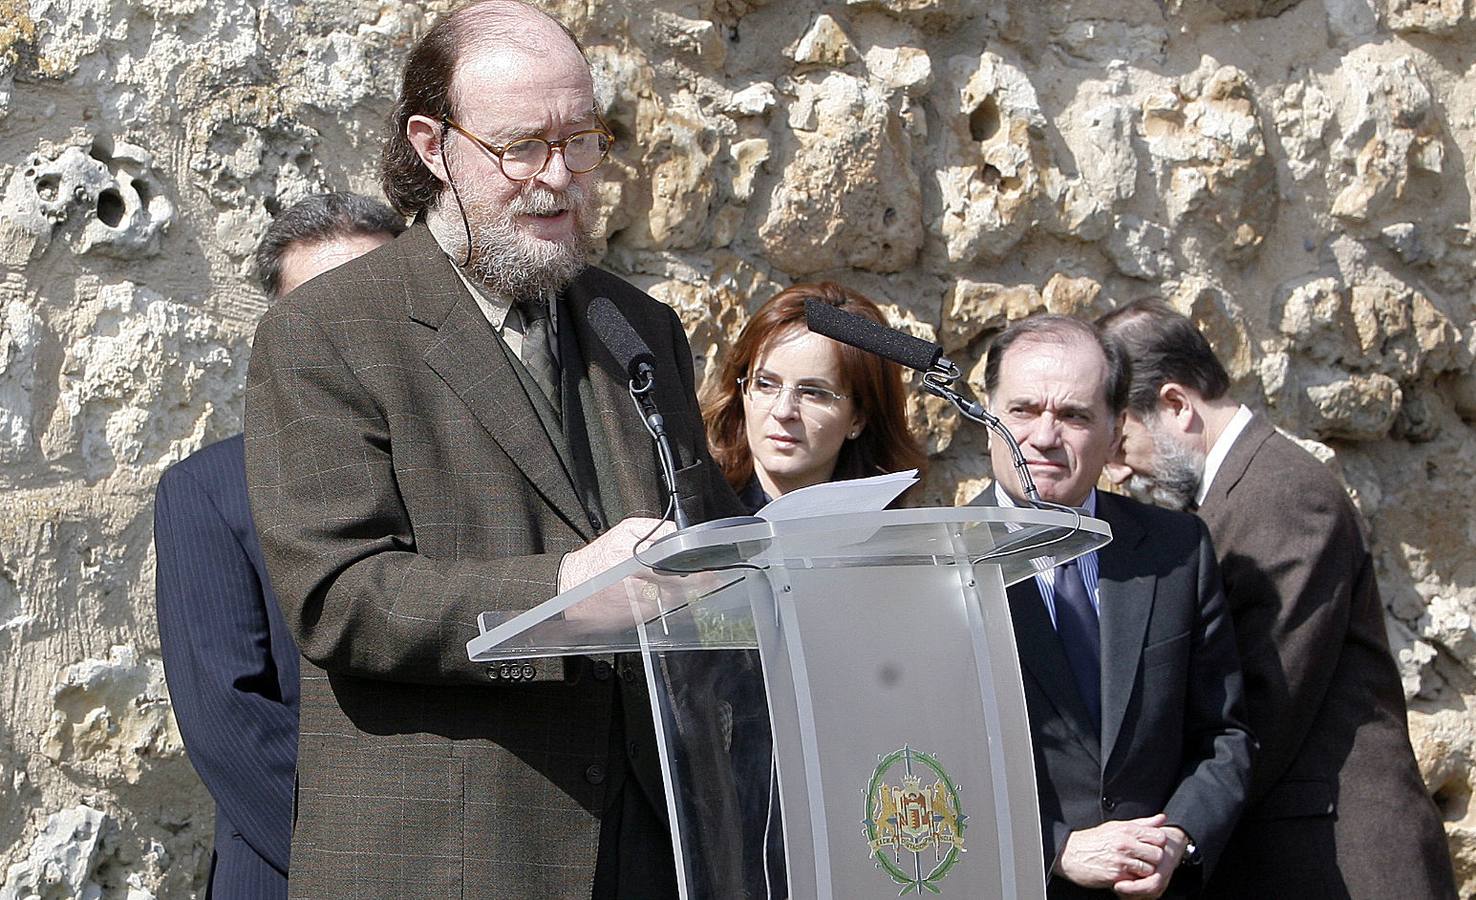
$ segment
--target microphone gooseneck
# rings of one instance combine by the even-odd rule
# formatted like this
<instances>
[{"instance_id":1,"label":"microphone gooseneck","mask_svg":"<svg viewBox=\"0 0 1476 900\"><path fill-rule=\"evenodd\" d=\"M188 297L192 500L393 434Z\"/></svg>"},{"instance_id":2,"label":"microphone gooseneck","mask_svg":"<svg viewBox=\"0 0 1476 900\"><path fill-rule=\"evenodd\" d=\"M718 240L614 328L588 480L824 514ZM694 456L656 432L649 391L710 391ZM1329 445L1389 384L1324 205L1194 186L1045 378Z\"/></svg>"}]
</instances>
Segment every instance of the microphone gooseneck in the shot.
<instances>
[{"instance_id":1,"label":"microphone gooseneck","mask_svg":"<svg viewBox=\"0 0 1476 900\"><path fill-rule=\"evenodd\" d=\"M630 396L655 444L663 481L673 512L674 522L679 529L688 527L690 523L682 506L675 475L677 458L665 428L664 419L656 404L654 394L656 375L655 356L612 301L600 295L591 300L586 314L589 325L626 374Z\"/></svg>"},{"instance_id":2,"label":"microphone gooseneck","mask_svg":"<svg viewBox=\"0 0 1476 900\"><path fill-rule=\"evenodd\" d=\"M1003 440L1009 448L1023 495L1034 503L1042 503L1020 446L1003 423L980 404L956 391L951 384L962 376L959 367L944 356L942 347L936 343L912 336L844 311L828 303L808 297L805 302L806 324L811 331L890 360L923 373L922 384L924 390L950 402L967 419L986 426Z\"/></svg>"}]
</instances>

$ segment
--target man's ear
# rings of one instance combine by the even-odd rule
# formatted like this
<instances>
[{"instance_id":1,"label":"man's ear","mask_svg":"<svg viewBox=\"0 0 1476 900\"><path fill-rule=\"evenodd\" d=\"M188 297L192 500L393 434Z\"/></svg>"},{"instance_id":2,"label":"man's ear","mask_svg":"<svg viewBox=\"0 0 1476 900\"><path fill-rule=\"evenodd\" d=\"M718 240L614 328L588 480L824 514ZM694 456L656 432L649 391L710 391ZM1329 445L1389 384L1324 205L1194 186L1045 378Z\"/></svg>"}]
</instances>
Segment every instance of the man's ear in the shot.
<instances>
[{"instance_id":1,"label":"man's ear","mask_svg":"<svg viewBox=\"0 0 1476 900\"><path fill-rule=\"evenodd\" d=\"M442 154L444 148L443 139L445 129L443 125L435 120L423 115L414 115L409 118L406 125L406 137L427 169L443 182L447 181Z\"/></svg>"},{"instance_id":2,"label":"man's ear","mask_svg":"<svg viewBox=\"0 0 1476 900\"><path fill-rule=\"evenodd\" d=\"M1167 421L1175 430L1186 434L1190 432L1198 417L1198 411L1195 402L1196 397L1181 384L1171 381L1163 384L1158 391L1158 413L1160 421Z\"/></svg>"}]
</instances>

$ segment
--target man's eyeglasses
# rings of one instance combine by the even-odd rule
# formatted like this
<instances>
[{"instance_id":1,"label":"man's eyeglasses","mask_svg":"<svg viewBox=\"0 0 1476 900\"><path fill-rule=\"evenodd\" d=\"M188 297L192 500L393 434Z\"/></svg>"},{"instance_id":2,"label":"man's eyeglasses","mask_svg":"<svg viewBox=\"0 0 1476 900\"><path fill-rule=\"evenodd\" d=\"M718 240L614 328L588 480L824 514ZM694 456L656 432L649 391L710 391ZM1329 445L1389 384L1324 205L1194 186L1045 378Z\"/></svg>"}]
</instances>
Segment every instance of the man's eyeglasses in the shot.
<instances>
[{"instance_id":1,"label":"man's eyeglasses","mask_svg":"<svg viewBox=\"0 0 1476 900\"><path fill-rule=\"evenodd\" d=\"M787 391L791 392L795 403L803 410L819 412L833 410L840 400L845 400L846 396L817 386L809 385L786 386L777 380L763 374L738 378L737 383L756 407L766 409L777 403L780 396Z\"/></svg>"},{"instance_id":2,"label":"man's eyeglasses","mask_svg":"<svg viewBox=\"0 0 1476 900\"><path fill-rule=\"evenodd\" d=\"M581 131L561 140L549 141L539 138L523 138L501 146L494 145L477 136L448 117L442 120L445 125L458 131L495 157L504 176L513 181L524 181L535 177L545 169L554 150L562 152L565 167L573 174L587 173L598 167L607 157L614 140L613 134L602 128Z\"/></svg>"}]
</instances>

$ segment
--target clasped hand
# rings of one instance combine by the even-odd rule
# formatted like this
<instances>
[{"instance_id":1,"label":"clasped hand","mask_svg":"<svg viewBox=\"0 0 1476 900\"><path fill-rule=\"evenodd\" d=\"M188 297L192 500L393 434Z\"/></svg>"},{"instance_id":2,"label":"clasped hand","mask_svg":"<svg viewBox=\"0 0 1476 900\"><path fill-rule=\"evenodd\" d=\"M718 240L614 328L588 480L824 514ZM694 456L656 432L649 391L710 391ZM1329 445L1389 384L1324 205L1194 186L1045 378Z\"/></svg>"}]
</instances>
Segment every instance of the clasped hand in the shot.
<instances>
[{"instance_id":1,"label":"clasped hand","mask_svg":"<svg viewBox=\"0 0 1476 900\"><path fill-rule=\"evenodd\" d=\"M1119 896L1157 898L1166 890L1173 873L1183 856L1188 841L1184 831L1174 826L1166 825L1166 815L1161 814L1123 821L1110 821L1096 827L1073 832L1068 836L1056 868L1057 873L1077 884L1090 888L1112 888Z\"/></svg>"}]
</instances>

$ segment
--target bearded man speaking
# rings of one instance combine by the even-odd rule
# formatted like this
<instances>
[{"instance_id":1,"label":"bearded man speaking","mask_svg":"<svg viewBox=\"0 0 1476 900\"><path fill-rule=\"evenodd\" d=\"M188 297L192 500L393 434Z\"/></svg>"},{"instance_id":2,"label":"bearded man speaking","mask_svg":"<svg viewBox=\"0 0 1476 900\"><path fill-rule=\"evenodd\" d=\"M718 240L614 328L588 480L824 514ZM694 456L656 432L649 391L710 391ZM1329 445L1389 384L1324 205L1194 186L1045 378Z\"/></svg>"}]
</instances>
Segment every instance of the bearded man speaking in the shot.
<instances>
[{"instance_id":1,"label":"bearded man speaking","mask_svg":"<svg viewBox=\"0 0 1476 900\"><path fill-rule=\"evenodd\" d=\"M675 897L669 832L644 679L631 660L541 659L489 668L469 662L465 648L481 611L521 612L628 557L638 540L655 530L667 502L652 445L627 396L627 375L584 315L596 297L612 302L656 356L656 398L678 456L678 492L692 520L742 512L704 446L688 342L674 312L609 273L586 266L595 184L614 138L597 112L590 68L572 34L546 14L516 0L488 0L460 8L432 28L410 52L382 160L384 193L415 222L399 240L304 286L269 312L257 331L248 381L246 444L250 496L271 578L303 656L298 803L291 877L292 897Z\"/></svg>"}]
</instances>

